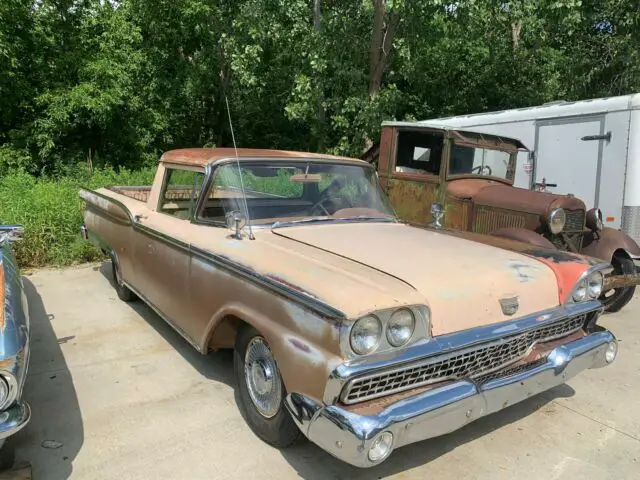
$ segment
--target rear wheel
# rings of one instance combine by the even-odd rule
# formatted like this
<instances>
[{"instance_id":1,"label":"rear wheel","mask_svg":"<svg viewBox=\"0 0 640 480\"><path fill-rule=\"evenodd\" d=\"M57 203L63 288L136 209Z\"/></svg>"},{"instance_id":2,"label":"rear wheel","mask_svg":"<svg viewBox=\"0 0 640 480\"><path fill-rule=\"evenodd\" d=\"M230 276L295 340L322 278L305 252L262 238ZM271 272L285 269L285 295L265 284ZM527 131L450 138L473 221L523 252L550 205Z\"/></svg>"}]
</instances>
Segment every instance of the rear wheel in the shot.
<instances>
[{"instance_id":1,"label":"rear wheel","mask_svg":"<svg viewBox=\"0 0 640 480\"><path fill-rule=\"evenodd\" d=\"M238 332L234 352L234 371L237 383L239 407L244 418L253 432L265 442L277 448L284 448L292 445L301 438L301 433L291 417L284 404L286 393L275 359L267 342L259 332L250 326L245 326Z\"/></svg>"},{"instance_id":2,"label":"rear wheel","mask_svg":"<svg viewBox=\"0 0 640 480\"><path fill-rule=\"evenodd\" d=\"M614 313L620 311L633 298L636 287L633 286L610 289L601 295L600 300L604 307L607 313ZM614 273L619 274L634 274L636 270L634 262L630 258L623 254L616 254L612 260L612 264L614 268Z\"/></svg>"},{"instance_id":3,"label":"rear wheel","mask_svg":"<svg viewBox=\"0 0 640 480\"><path fill-rule=\"evenodd\" d=\"M118 296L122 301L129 302L135 301L137 297L123 282L120 271L118 263L114 255L111 258L112 262L113 278L114 278L115 288Z\"/></svg>"}]
</instances>

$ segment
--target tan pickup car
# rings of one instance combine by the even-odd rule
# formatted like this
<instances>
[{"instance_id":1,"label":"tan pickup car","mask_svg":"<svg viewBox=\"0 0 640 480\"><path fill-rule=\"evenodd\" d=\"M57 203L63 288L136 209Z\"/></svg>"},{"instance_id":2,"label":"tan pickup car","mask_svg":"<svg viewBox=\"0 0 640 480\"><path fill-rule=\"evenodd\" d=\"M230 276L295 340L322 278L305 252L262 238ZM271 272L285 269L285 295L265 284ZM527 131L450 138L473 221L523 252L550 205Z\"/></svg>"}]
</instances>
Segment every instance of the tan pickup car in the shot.
<instances>
[{"instance_id":1,"label":"tan pickup car","mask_svg":"<svg viewBox=\"0 0 640 480\"><path fill-rule=\"evenodd\" d=\"M614 361L617 353L616 337L596 323L603 310L598 300L609 265L584 256L483 235L409 226L398 219L378 183L374 167L361 160L309 153L266 150L189 149L166 152L161 158L152 187L111 187L79 192L86 205L82 234L111 257L117 293L123 301L144 300L202 354L221 348L233 348L240 411L251 428L262 440L282 449L304 436L343 461L364 468L382 463L395 448L456 430L468 423L562 383L586 369L603 367Z\"/></svg>"}]
</instances>

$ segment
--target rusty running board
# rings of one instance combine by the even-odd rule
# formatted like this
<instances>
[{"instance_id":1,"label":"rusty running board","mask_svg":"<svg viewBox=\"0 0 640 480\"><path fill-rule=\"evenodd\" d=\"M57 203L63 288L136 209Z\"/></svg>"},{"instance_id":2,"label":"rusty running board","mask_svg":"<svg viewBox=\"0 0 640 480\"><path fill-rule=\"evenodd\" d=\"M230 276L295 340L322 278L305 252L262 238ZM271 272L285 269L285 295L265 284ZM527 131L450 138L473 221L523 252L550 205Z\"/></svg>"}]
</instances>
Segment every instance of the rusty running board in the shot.
<instances>
[{"instance_id":1,"label":"rusty running board","mask_svg":"<svg viewBox=\"0 0 640 480\"><path fill-rule=\"evenodd\" d=\"M612 274L605 276L603 288L603 293L611 289L631 286L640 285L640 273L633 274L615 275Z\"/></svg>"}]
</instances>

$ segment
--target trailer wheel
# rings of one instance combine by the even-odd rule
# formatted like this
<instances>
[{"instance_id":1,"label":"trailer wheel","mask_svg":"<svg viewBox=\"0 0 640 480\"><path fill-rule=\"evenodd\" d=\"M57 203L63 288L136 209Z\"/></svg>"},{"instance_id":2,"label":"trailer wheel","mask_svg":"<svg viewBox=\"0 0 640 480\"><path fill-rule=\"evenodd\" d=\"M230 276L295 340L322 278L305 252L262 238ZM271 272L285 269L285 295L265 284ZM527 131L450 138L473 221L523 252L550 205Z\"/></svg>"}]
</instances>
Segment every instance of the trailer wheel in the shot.
<instances>
[{"instance_id":1,"label":"trailer wheel","mask_svg":"<svg viewBox=\"0 0 640 480\"><path fill-rule=\"evenodd\" d=\"M131 302L137 300L137 296L124 284L122 280L118 263L114 255L112 255L111 258L112 265L112 269L116 292L119 298L123 301L127 302Z\"/></svg>"},{"instance_id":2,"label":"trailer wheel","mask_svg":"<svg viewBox=\"0 0 640 480\"><path fill-rule=\"evenodd\" d=\"M614 313L620 311L633 297L635 292L636 286L631 286L627 287L615 288L605 292L601 295L600 300L604 307L606 313ZM635 266L633 261L628 256L618 253L614 255L612 262L611 262L614 268L614 272L618 274L635 274Z\"/></svg>"}]
</instances>

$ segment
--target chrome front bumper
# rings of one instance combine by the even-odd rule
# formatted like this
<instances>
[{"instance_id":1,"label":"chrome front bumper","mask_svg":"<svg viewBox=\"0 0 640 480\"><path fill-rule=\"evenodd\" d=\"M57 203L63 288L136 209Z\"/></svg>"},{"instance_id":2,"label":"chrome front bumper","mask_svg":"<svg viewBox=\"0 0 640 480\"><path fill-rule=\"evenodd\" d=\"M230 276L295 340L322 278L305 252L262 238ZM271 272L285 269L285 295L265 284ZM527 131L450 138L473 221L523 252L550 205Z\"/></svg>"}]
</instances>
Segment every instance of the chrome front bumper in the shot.
<instances>
[{"instance_id":1,"label":"chrome front bumper","mask_svg":"<svg viewBox=\"0 0 640 480\"><path fill-rule=\"evenodd\" d=\"M4 411L0 412L0 440L5 439L15 434L27 425L31 417L31 411L29 405L26 403L16 403L11 407Z\"/></svg>"},{"instance_id":2,"label":"chrome front bumper","mask_svg":"<svg viewBox=\"0 0 640 480\"><path fill-rule=\"evenodd\" d=\"M616 342L615 337L608 331L604 330L558 347L551 351L546 363L527 371L493 380L480 385L468 380L461 380L394 403L377 414L371 416L359 415L337 405L322 405L303 395L293 393L288 395L286 404L294 420L305 435L313 442L339 459L358 467L369 467L377 465L369 460L368 452L377 434L387 431L393 434L393 449L412 443L439 436L454 431L479 418L498 411L565 382L583 370L607 366L605 352L611 342Z\"/></svg>"}]
</instances>

